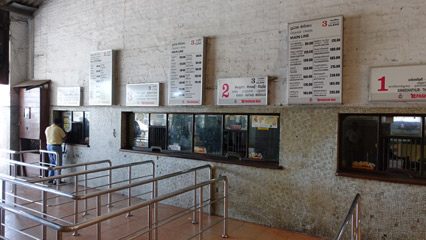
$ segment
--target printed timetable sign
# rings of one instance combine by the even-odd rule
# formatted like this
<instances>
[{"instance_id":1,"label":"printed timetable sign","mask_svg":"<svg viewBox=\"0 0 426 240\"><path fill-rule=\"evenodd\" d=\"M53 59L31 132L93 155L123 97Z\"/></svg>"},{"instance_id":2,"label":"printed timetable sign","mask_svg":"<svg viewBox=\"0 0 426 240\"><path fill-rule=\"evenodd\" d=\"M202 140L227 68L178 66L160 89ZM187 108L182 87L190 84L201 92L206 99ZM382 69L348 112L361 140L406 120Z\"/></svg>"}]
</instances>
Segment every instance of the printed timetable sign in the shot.
<instances>
[{"instance_id":1,"label":"printed timetable sign","mask_svg":"<svg viewBox=\"0 0 426 240\"><path fill-rule=\"evenodd\" d=\"M389 67L371 68L370 87L370 93L369 100L373 102L378 101L399 101L403 102L410 101L426 101L426 65L418 65L414 66L407 66Z\"/></svg>"},{"instance_id":2,"label":"printed timetable sign","mask_svg":"<svg viewBox=\"0 0 426 240\"><path fill-rule=\"evenodd\" d=\"M102 51L92 52L90 55L90 66L89 89L89 105L113 105L113 82L114 70L113 66L114 60L114 54L113 50L106 50Z\"/></svg>"},{"instance_id":3,"label":"printed timetable sign","mask_svg":"<svg viewBox=\"0 0 426 240\"><path fill-rule=\"evenodd\" d=\"M126 106L159 106L159 83L150 83L146 84L127 84L126 87Z\"/></svg>"},{"instance_id":4,"label":"printed timetable sign","mask_svg":"<svg viewBox=\"0 0 426 240\"><path fill-rule=\"evenodd\" d=\"M168 92L168 105L201 105L202 101L204 72L205 44L205 39L202 37L197 37L174 42L172 43L170 61L170 70Z\"/></svg>"},{"instance_id":5,"label":"printed timetable sign","mask_svg":"<svg viewBox=\"0 0 426 240\"><path fill-rule=\"evenodd\" d=\"M308 21L294 23L288 24L289 40L289 65L287 83L288 95L288 104L320 104L341 103L342 81L342 53L343 31L343 16L338 16Z\"/></svg>"},{"instance_id":6,"label":"printed timetable sign","mask_svg":"<svg viewBox=\"0 0 426 240\"><path fill-rule=\"evenodd\" d=\"M251 78L228 78L218 79L217 102L218 105L267 105L268 81L267 77L255 77Z\"/></svg>"},{"instance_id":7,"label":"printed timetable sign","mask_svg":"<svg viewBox=\"0 0 426 240\"><path fill-rule=\"evenodd\" d=\"M58 87L57 90L57 105L62 106L80 106L81 100L81 94L80 87Z\"/></svg>"}]
</instances>

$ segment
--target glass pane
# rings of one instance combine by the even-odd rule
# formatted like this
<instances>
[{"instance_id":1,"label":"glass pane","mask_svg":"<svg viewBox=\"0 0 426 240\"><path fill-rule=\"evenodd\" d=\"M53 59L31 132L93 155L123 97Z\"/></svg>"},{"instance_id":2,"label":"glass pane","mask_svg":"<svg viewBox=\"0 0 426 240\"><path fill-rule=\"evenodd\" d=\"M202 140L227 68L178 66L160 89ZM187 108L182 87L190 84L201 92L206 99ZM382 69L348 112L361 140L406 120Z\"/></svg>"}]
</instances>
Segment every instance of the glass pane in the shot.
<instances>
[{"instance_id":1,"label":"glass pane","mask_svg":"<svg viewBox=\"0 0 426 240\"><path fill-rule=\"evenodd\" d=\"M421 137L422 129L421 121L421 117L401 116L385 116L387 117L382 117L382 128L385 135L396 136L402 136Z\"/></svg>"},{"instance_id":2,"label":"glass pane","mask_svg":"<svg viewBox=\"0 0 426 240\"><path fill-rule=\"evenodd\" d=\"M166 125L166 114L159 114L151 113L150 127L151 126L161 126L165 127Z\"/></svg>"},{"instance_id":3,"label":"glass pane","mask_svg":"<svg viewBox=\"0 0 426 240\"><path fill-rule=\"evenodd\" d=\"M88 112L84 112L84 133L85 139L83 140L87 143L89 143L89 139L90 125L90 113Z\"/></svg>"},{"instance_id":4,"label":"glass pane","mask_svg":"<svg viewBox=\"0 0 426 240\"><path fill-rule=\"evenodd\" d=\"M72 124L71 118L72 112L64 112L63 115L63 127L66 133L71 132L71 122Z\"/></svg>"},{"instance_id":5,"label":"glass pane","mask_svg":"<svg viewBox=\"0 0 426 240\"><path fill-rule=\"evenodd\" d=\"M225 115L225 129L230 130L247 130L248 115Z\"/></svg>"},{"instance_id":6,"label":"glass pane","mask_svg":"<svg viewBox=\"0 0 426 240\"><path fill-rule=\"evenodd\" d=\"M347 116L342 122L340 135L341 143L341 152L340 167L348 169L352 168L354 169L375 170L377 166L377 148L378 144L377 140L379 117L377 116Z\"/></svg>"},{"instance_id":7,"label":"glass pane","mask_svg":"<svg viewBox=\"0 0 426 240\"><path fill-rule=\"evenodd\" d=\"M83 116L84 116L83 112L73 112L73 122L83 122Z\"/></svg>"},{"instance_id":8,"label":"glass pane","mask_svg":"<svg viewBox=\"0 0 426 240\"><path fill-rule=\"evenodd\" d=\"M279 137L280 133L279 124L279 116L252 115L250 118L250 127L249 142L248 157L252 159L277 160L278 162L279 156Z\"/></svg>"},{"instance_id":9,"label":"glass pane","mask_svg":"<svg viewBox=\"0 0 426 240\"><path fill-rule=\"evenodd\" d=\"M139 113L135 113L134 124L134 146L137 147L148 148L148 130L149 114Z\"/></svg>"},{"instance_id":10,"label":"glass pane","mask_svg":"<svg viewBox=\"0 0 426 240\"><path fill-rule=\"evenodd\" d=\"M192 152L192 139L193 119L192 114L169 114L168 143L168 149L171 150L190 152Z\"/></svg>"},{"instance_id":11,"label":"glass pane","mask_svg":"<svg viewBox=\"0 0 426 240\"><path fill-rule=\"evenodd\" d=\"M194 152L198 153L217 154L221 154L222 150L221 149L222 125L222 115L195 115L195 123L194 146Z\"/></svg>"}]
</instances>

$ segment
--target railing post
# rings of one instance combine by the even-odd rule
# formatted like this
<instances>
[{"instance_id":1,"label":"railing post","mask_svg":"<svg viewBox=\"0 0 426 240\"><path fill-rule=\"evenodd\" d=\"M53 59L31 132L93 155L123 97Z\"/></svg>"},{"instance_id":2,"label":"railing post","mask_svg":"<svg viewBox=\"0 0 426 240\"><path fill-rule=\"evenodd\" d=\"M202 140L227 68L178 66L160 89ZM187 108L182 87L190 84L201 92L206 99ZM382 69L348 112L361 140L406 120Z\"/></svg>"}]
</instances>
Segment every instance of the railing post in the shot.
<instances>
[{"instance_id":1,"label":"railing post","mask_svg":"<svg viewBox=\"0 0 426 240\"><path fill-rule=\"evenodd\" d=\"M101 196L96 196L96 214L98 218L101 214ZM96 230L97 240L101 240L101 224L100 222L96 224Z\"/></svg>"},{"instance_id":2,"label":"railing post","mask_svg":"<svg viewBox=\"0 0 426 240\"><path fill-rule=\"evenodd\" d=\"M47 208L47 193L44 191L42 191L42 204L41 209L42 207L41 211L42 209L43 218L46 218ZM46 226L42 224L42 239L45 240L47 237L46 232L47 234L46 227Z\"/></svg>"},{"instance_id":3,"label":"railing post","mask_svg":"<svg viewBox=\"0 0 426 240\"><path fill-rule=\"evenodd\" d=\"M192 223L195 224L197 223L197 189L194 189L193 194L194 194L193 201L194 208L193 213L193 218ZM194 171L194 185L198 184L197 183L197 171Z\"/></svg>"},{"instance_id":4,"label":"railing post","mask_svg":"<svg viewBox=\"0 0 426 240\"><path fill-rule=\"evenodd\" d=\"M78 222L78 216L79 212L78 207L78 200L76 199L74 199L74 224L77 224ZM75 194L79 195L78 194L78 176L77 174L74 178L74 188ZM78 231L76 231L71 235L75 236L79 236L79 235ZM58 179L57 180L58 182Z\"/></svg>"},{"instance_id":5,"label":"railing post","mask_svg":"<svg viewBox=\"0 0 426 240\"><path fill-rule=\"evenodd\" d=\"M111 189L112 185L112 171L110 168L109 172L109 176L108 179L109 189ZM111 193L108 193L108 208L111 208L112 206L112 197ZM109 167L111 167L112 166L110 161L109 163Z\"/></svg>"},{"instance_id":6,"label":"railing post","mask_svg":"<svg viewBox=\"0 0 426 240\"><path fill-rule=\"evenodd\" d=\"M148 239L151 240L152 240L152 230L153 224L152 220L153 204L149 204L148 207Z\"/></svg>"},{"instance_id":7,"label":"railing post","mask_svg":"<svg viewBox=\"0 0 426 240\"><path fill-rule=\"evenodd\" d=\"M199 224L199 240L203 240L203 188L201 185L199 192L199 206L200 204L199 211L199 220L198 218Z\"/></svg>"},{"instance_id":8,"label":"railing post","mask_svg":"<svg viewBox=\"0 0 426 240\"><path fill-rule=\"evenodd\" d=\"M84 216L88 215L87 206L87 201L89 200L85 199L84 200L84 212L82 216ZM84 183L85 191L84 191L87 196L87 186L88 188L87 179L87 172L84 177ZM84 170L86 173L87 169L87 165L84 166ZM76 194L78 194L77 192Z\"/></svg>"},{"instance_id":9,"label":"railing post","mask_svg":"<svg viewBox=\"0 0 426 240\"><path fill-rule=\"evenodd\" d=\"M225 177L224 182L224 218L223 233L222 238L228 238L228 179L226 178Z\"/></svg>"},{"instance_id":10,"label":"railing post","mask_svg":"<svg viewBox=\"0 0 426 240\"><path fill-rule=\"evenodd\" d=\"M155 202L153 212L154 210L153 217L153 221L155 229L154 232L154 237L153 235L154 240L157 240L158 238L158 204L159 203ZM157 181L153 181L153 187L152 191L153 191L152 195L152 199L157 198L158 196L158 183ZM155 177L155 165L153 162L152 166L153 164L152 175L154 179Z\"/></svg>"},{"instance_id":11,"label":"railing post","mask_svg":"<svg viewBox=\"0 0 426 240\"><path fill-rule=\"evenodd\" d=\"M5 235L5 228L4 223L5 225L5 210L2 208L0 212L1 216L0 229L0 236L4 237ZM1 180L1 202L4 203L5 203L5 197L6 185L4 180Z\"/></svg>"},{"instance_id":12,"label":"railing post","mask_svg":"<svg viewBox=\"0 0 426 240\"><path fill-rule=\"evenodd\" d=\"M357 214L357 240L360 240L361 238L361 227L360 223L361 215L360 217L361 211L361 199L359 199L358 204L356 209L357 213L356 216Z\"/></svg>"},{"instance_id":13,"label":"railing post","mask_svg":"<svg viewBox=\"0 0 426 240\"><path fill-rule=\"evenodd\" d=\"M57 229L56 235L56 239L58 240L62 240L62 232L58 230Z\"/></svg>"},{"instance_id":14,"label":"railing post","mask_svg":"<svg viewBox=\"0 0 426 240\"><path fill-rule=\"evenodd\" d=\"M131 173L132 175L131 164L128 168L128 184L130 185L132 181L131 180ZM129 187L128 190L128 205L130 208L131 204L131 187ZM130 211L129 211L126 216L127 217L131 217L132 215Z\"/></svg>"}]
</instances>

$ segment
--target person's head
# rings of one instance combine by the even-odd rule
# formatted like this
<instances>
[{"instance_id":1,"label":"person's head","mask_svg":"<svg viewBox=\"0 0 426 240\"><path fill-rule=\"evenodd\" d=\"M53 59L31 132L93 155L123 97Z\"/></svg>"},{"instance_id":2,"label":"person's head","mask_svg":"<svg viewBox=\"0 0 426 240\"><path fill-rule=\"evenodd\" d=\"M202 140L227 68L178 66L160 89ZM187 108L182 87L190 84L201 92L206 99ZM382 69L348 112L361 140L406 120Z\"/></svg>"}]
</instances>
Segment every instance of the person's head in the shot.
<instances>
[{"instance_id":1,"label":"person's head","mask_svg":"<svg viewBox=\"0 0 426 240\"><path fill-rule=\"evenodd\" d=\"M53 122L54 124L59 126L62 125L62 119L60 118L55 118Z\"/></svg>"}]
</instances>

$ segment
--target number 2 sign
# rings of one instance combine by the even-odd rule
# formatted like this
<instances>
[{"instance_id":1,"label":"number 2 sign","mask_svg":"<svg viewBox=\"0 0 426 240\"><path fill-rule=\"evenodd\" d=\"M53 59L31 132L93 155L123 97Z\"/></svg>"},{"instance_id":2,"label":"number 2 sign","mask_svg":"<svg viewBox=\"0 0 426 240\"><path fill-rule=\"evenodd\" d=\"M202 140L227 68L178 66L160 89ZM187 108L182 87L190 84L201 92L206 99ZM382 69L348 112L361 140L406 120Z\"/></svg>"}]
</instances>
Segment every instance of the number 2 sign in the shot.
<instances>
[{"instance_id":1,"label":"number 2 sign","mask_svg":"<svg viewBox=\"0 0 426 240\"><path fill-rule=\"evenodd\" d=\"M268 77L259 77L257 78L228 78L218 79L217 104L220 105L267 105Z\"/></svg>"}]
</instances>

